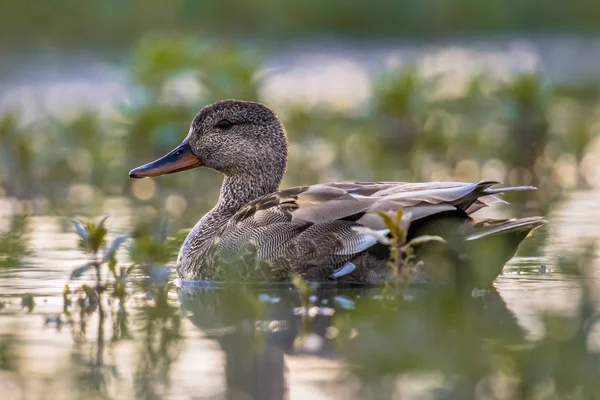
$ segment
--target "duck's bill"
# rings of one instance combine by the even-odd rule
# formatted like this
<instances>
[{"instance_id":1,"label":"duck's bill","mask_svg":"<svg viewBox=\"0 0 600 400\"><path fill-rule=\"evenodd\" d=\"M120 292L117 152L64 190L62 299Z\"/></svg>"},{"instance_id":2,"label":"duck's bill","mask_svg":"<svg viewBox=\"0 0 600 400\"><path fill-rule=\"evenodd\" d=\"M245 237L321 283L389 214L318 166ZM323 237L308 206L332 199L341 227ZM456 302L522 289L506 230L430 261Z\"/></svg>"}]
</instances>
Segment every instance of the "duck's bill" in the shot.
<instances>
[{"instance_id":1,"label":"duck's bill","mask_svg":"<svg viewBox=\"0 0 600 400\"><path fill-rule=\"evenodd\" d=\"M192 152L188 140L186 140L176 148L166 155L154 161L131 170L129 174L130 178L138 179L148 177L154 177L162 175L174 173L199 167L202 165L200 160Z\"/></svg>"}]
</instances>

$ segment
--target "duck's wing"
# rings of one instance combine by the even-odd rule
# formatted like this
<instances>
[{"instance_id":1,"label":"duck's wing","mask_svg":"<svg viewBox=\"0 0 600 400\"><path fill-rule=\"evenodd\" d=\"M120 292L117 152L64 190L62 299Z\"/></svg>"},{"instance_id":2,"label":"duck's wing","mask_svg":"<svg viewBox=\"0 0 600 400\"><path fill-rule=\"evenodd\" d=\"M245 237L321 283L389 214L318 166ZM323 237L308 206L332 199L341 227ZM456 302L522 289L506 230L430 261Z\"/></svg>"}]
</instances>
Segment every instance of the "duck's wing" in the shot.
<instances>
[{"instance_id":1,"label":"duck's wing","mask_svg":"<svg viewBox=\"0 0 600 400\"><path fill-rule=\"evenodd\" d=\"M387 228L378 212L393 214L400 208L404 209L406 229L414 221L437 214L458 210L467 214L500 200L495 196L501 192L531 190L535 188L526 186L494 189L495 182L464 183L456 182L410 183L388 182L358 182L354 183L331 183L285 189L259 199L249 204L236 213L213 242L208 252L220 258L214 262L231 262L240 258L240 254L256 254L251 262L274 261L282 263L289 259L291 266L299 259L306 265L327 266L333 271L376 243L376 237L354 228L361 227L387 234Z\"/></svg>"},{"instance_id":2,"label":"duck's wing","mask_svg":"<svg viewBox=\"0 0 600 400\"><path fill-rule=\"evenodd\" d=\"M353 221L360 225L374 229L385 229L384 221L376 212L394 213L400 208L411 215L410 220L414 221L440 212L460 210L468 214L496 202L504 202L495 195L506 192L536 190L530 186L492 188L497 182L462 183L457 182L407 183L393 182L359 182L355 183L331 183L285 189L262 198L246 206L232 218L231 222L237 225L252 221L254 225L263 226L272 222L299 221L316 224L339 220Z\"/></svg>"}]
</instances>

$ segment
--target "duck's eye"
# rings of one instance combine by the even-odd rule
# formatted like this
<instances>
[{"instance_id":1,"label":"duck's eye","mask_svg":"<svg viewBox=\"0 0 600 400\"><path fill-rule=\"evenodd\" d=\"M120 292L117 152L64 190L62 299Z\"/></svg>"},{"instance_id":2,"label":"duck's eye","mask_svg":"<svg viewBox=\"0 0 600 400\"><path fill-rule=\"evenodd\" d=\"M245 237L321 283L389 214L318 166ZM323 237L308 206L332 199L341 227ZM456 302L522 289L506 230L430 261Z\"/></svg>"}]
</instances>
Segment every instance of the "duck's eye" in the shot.
<instances>
[{"instance_id":1,"label":"duck's eye","mask_svg":"<svg viewBox=\"0 0 600 400\"><path fill-rule=\"evenodd\" d=\"M225 119L221 119L217 124L217 127L220 129L226 129L230 128L233 124L231 121Z\"/></svg>"}]
</instances>

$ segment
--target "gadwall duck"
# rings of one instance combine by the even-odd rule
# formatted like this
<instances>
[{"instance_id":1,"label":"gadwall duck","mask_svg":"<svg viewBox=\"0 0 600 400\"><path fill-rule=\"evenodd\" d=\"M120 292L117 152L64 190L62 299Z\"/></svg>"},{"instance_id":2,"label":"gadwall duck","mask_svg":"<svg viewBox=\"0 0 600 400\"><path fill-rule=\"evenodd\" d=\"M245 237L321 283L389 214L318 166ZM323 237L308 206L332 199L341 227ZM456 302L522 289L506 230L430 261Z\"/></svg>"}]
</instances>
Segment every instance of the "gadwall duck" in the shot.
<instances>
[{"instance_id":1,"label":"gadwall duck","mask_svg":"<svg viewBox=\"0 0 600 400\"><path fill-rule=\"evenodd\" d=\"M492 188L495 182L462 183L456 182L411 183L389 182L328 183L277 190L286 169L288 147L285 130L278 118L269 108L259 103L233 100L224 100L204 107L193 119L188 135L179 146L162 158L134 169L129 173L131 178L155 177L203 166L219 171L225 176L217 203L191 230L180 251L177 261L178 275L184 280L285 281L297 274L310 281L335 281L375 283L389 279L394 274L388 263L389 249L364 227L383 235L389 233L379 213L393 214L402 207L409 238L425 234L437 234L452 242L454 237L460 237L463 250L486 249L499 254L490 255L490 266L474 268L478 284L491 284L530 231L546 222L541 216L520 219L475 221L469 215L481 208L501 200L496 195L506 192L536 189L528 186ZM466 263L464 254L453 250L459 263Z\"/></svg>"}]
</instances>

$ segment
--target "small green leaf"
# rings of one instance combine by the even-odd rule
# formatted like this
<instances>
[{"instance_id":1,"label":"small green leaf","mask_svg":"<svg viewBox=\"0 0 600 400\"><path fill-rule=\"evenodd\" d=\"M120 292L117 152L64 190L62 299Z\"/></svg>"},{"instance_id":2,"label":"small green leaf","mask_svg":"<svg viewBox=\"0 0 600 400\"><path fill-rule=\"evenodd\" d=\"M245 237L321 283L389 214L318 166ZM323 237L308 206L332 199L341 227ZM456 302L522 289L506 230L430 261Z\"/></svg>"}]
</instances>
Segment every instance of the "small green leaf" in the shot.
<instances>
[{"instance_id":1,"label":"small green leaf","mask_svg":"<svg viewBox=\"0 0 600 400\"><path fill-rule=\"evenodd\" d=\"M386 226L390 231L390 233L392 237L396 238L399 236L397 236L399 232L396 224L392 218L388 215L380 211L376 211L378 215L382 218Z\"/></svg>"},{"instance_id":2,"label":"small green leaf","mask_svg":"<svg viewBox=\"0 0 600 400\"><path fill-rule=\"evenodd\" d=\"M105 215L99 222L97 225L98 228L104 228L104 225L106 221L109 217L109 215Z\"/></svg>"},{"instance_id":3,"label":"small green leaf","mask_svg":"<svg viewBox=\"0 0 600 400\"><path fill-rule=\"evenodd\" d=\"M396 211L396 221L394 222L398 223L402 221L403 215L403 210L402 208L398 208Z\"/></svg>"},{"instance_id":4,"label":"small green leaf","mask_svg":"<svg viewBox=\"0 0 600 400\"><path fill-rule=\"evenodd\" d=\"M108 232L104 225L105 222L108 217L104 217L98 224L89 223L88 226L89 235L88 244L88 249L95 254L102 248L105 247L106 243L105 237Z\"/></svg>"},{"instance_id":5,"label":"small green leaf","mask_svg":"<svg viewBox=\"0 0 600 400\"><path fill-rule=\"evenodd\" d=\"M108 268L111 273L112 273L114 278L116 279L118 278L116 270L116 265L117 263L115 258L111 258L108 263Z\"/></svg>"}]
</instances>

